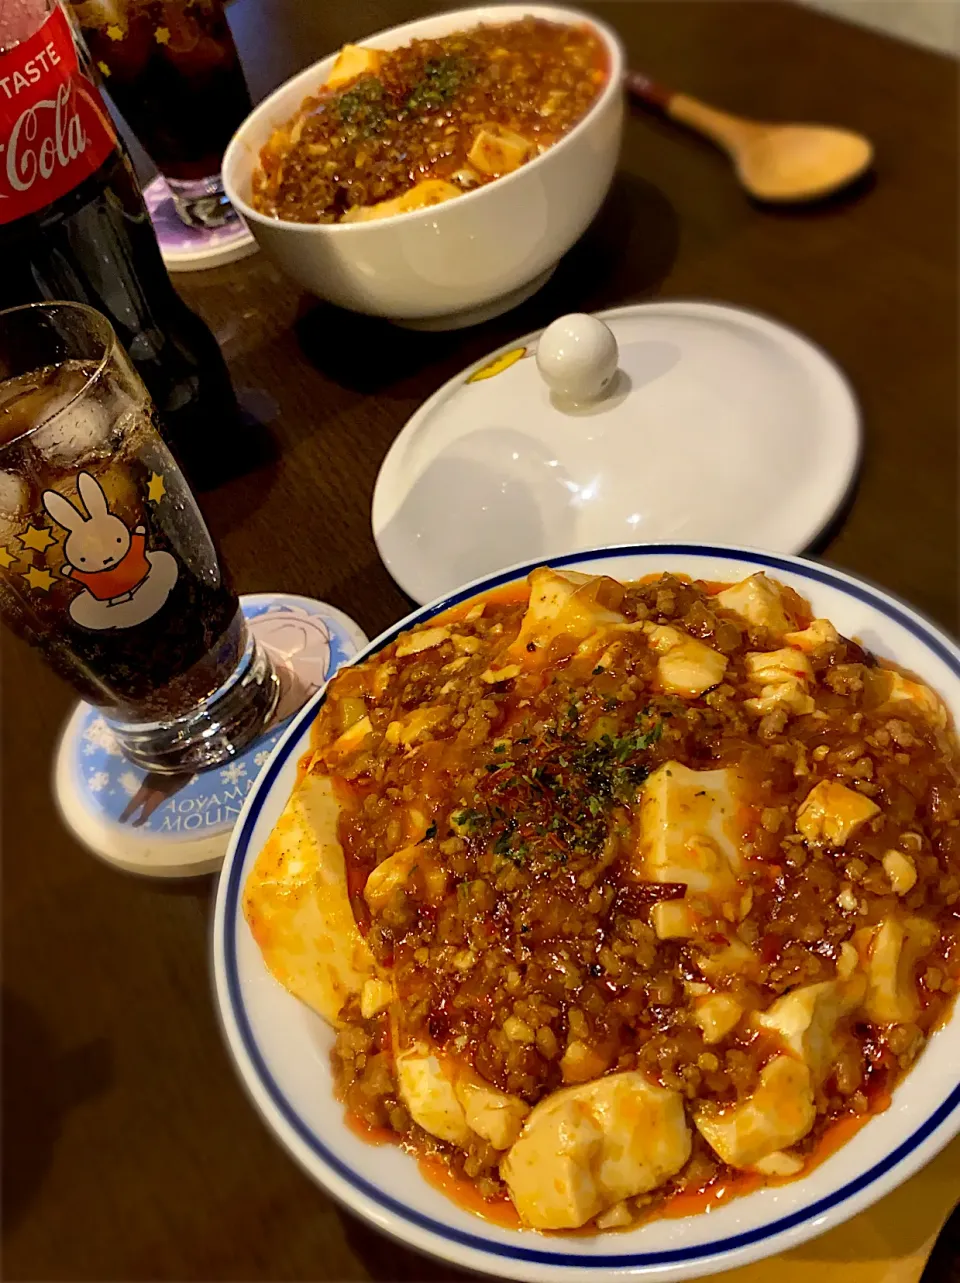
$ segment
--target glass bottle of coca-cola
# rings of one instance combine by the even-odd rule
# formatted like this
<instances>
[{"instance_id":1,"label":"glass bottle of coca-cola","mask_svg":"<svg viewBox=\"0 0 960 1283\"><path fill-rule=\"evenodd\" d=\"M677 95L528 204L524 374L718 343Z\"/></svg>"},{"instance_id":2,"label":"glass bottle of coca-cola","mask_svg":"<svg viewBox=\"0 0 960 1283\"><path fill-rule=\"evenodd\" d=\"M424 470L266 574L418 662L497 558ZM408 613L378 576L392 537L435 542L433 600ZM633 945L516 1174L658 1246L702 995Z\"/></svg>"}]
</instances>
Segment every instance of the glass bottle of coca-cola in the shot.
<instances>
[{"instance_id":1,"label":"glass bottle of coca-cola","mask_svg":"<svg viewBox=\"0 0 960 1283\"><path fill-rule=\"evenodd\" d=\"M196 482L214 480L224 459L229 430L240 415L227 370L213 334L177 295L167 274L133 168L90 73L85 50L57 0L0 0L0 307L49 299L84 301L108 317L157 405L167 438Z\"/></svg>"}]
</instances>

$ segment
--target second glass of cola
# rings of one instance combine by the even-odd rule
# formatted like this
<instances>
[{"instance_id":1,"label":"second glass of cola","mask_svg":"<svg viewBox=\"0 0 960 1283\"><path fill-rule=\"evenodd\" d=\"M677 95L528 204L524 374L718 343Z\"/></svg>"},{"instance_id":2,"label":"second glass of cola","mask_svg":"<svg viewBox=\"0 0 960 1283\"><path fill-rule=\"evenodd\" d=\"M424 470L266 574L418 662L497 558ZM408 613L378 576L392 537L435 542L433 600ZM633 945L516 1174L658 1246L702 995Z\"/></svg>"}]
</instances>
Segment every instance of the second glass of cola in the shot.
<instances>
[{"instance_id":1,"label":"second glass of cola","mask_svg":"<svg viewBox=\"0 0 960 1283\"><path fill-rule=\"evenodd\" d=\"M251 109L249 93L221 0L73 0L72 5L94 60L115 103L167 181L182 219L190 225L215 226L234 216L223 190L219 167L231 135Z\"/></svg>"}]
</instances>

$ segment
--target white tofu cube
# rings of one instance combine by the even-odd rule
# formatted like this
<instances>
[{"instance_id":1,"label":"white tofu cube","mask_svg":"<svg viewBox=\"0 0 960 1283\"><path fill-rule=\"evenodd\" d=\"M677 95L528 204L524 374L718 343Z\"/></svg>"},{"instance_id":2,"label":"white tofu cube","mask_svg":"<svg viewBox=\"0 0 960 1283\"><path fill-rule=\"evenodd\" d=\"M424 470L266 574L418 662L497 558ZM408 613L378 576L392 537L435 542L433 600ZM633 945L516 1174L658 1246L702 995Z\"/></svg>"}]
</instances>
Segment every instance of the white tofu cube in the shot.
<instances>
[{"instance_id":1,"label":"white tofu cube","mask_svg":"<svg viewBox=\"0 0 960 1283\"><path fill-rule=\"evenodd\" d=\"M806 655L792 647L786 647L770 652L750 652L745 657L745 666L749 676L763 683L786 682L805 686L813 681L813 671L809 660Z\"/></svg>"},{"instance_id":2,"label":"white tofu cube","mask_svg":"<svg viewBox=\"0 0 960 1283\"><path fill-rule=\"evenodd\" d=\"M880 807L869 798L834 780L823 780L812 788L797 811L796 828L808 842L841 848L866 823L880 813Z\"/></svg>"},{"instance_id":3,"label":"white tofu cube","mask_svg":"<svg viewBox=\"0 0 960 1283\"><path fill-rule=\"evenodd\" d=\"M890 670L882 670L875 677L883 677L887 684L887 691L877 711L888 711L893 712L905 705L911 707L937 728L942 730L947 726L948 718L946 707L934 692L927 686L898 672Z\"/></svg>"},{"instance_id":4,"label":"white tofu cube","mask_svg":"<svg viewBox=\"0 0 960 1283\"><path fill-rule=\"evenodd\" d=\"M400 745L407 749L411 748L427 735L439 729L449 717L449 710L444 707L427 706L415 709L404 718L395 734ZM385 736L390 743L390 737L394 734L389 728L398 724L391 722Z\"/></svg>"},{"instance_id":5,"label":"white tofu cube","mask_svg":"<svg viewBox=\"0 0 960 1283\"><path fill-rule=\"evenodd\" d=\"M489 668L484 671L481 675L481 680L489 684L495 684L512 680L519 676L522 670L520 664L511 664L499 669Z\"/></svg>"},{"instance_id":6,"label":"white tofu cube","mask_svg":"<svg viewBox=\"0 0 960 1283\"><path fill-rule=\"evenodd\" d=\"M695 1125L710 1146L724 1162L738 1168L751 1168L770 1154L789 1147L805 1136L812 1126L816 1116L810 1072L805 1064L788 1055L774 1057L762 1070L758 1087L743 1104L717 1112L709 1106L701 1106L695 1113Z\"/></svg>"},{"instance_id":7,"label":"white tofu cube","mask_svg":"<svg viewBox=\"0 0 960 1283\"><path fill-rule=\"evenodd\" d=\"M300 781L246 880L243 900L244 914L269 970L276 979L335 1027L340 1025L339 1013L350 995L362 993L364 982L375 973L372 952L358 929L349 897L343 850L339 840L340 805L328 776L310 772Z\"/></svg>"},{"instance_id":8,"label":"white tofu cube","mask_svg":"<svg viewBox=\"0 0 960 1283\"><path fill-rule=\"evenodd\" d=\"M743 1006L731 995L726 993L718 993L700 999L695 1005L693 1020L701 1029L705 1044L712 1045L720 1041L737 1026L744 1012Z\"/></svg>"},{"instance_id":9,"label":"white tofu cube","mask_svg":"<svg viewBox=\"0 0 960 1283\"><path fill-rule=\"evenodd\" d=\"M340 222L346 224L358 222L374 221L430 207L454 198L462 194L461 188L450 182L440 179L425 179L399 196L368 206L356 206L349 209L342 215Z\"/></svg>"},{"instance_id":10,"label":"white tofu cube","mask_svg":"<svg viewBox=\"0 0 960 1283\"><path fill-rule=\"evenodd\" d=\"M609 1059L587 1043L573 1038L568 1044L560 1063L562 1078L565 1084L587 1082L599 1078L609 1066Z\"/></svg>"},{"instance_id":11,"label":"white tofu cube","mask_svg":"<svg viewBox=\"0 0 960 1283\"><path fill-rule=\"evenodd\" d=\"M681 1094L656 1086L637 1071L626 1071L578 1086L562 1089L535 1106L525 1121L521 1134L501 1164L500 1171L524 1224L537 1229L573 1229L621 1201L653 1189L680 1169L689 1157L691 1145Z\"/></svg>"},{"instance_id":12,"label":"white tofu cube","mask_svg":"<svg viewBox=\"0 0 960 1283\"><path fill-rule=\"evenodd\" d=\"M654 903L651 912L651 923L658 938L662 940L671 939L689 939L695 934L694 918L689 906L684 900L676 899Z\"/></svg>"},{"instance_id":13,"label":"white tofu cube","mask_svg":"<svg viewBox=\"0 0 960 1283\"><path fill-rule=\"evenodd\" d=\"M683 631L672 626L644 624L644 631L651 647L660 657L658 661L658 677L665 692L695 698L720 683L726 671L728 661L724 655Z\"/></svg>"},{"instance_id":14,"label":"white tofu cube","mask_svg":"<svg viewBox=\"0 0 960 1283\"><path fill-rule=\"evenodd\" d=\"M530 1107L518 1097L503 1092L477 1077L468 1074L459 1076L455 1086L456 1095L463 1108L467 1125L496 1149L506 1150L514 1143L518 1136L525 1118L530 1111Z\"/></svg>"},{"instance_id":15,"label":"white tofu cube","mask_svg":"<svg viewBox=\"0 0 960 1283\"><path fill-rule=\"evenodd\" d=\"M538 655L555 637L566 635L578 642L595 639L599 648L612 627L627 622L622 614L603 605L604 589L611 581L570 571L560 572L541 566L529 575L530 596L517 638L507 650L526 668L534 667L539 663ZM526 649L533 644L534 651Z\"/></svg>"},{"instance_id":16,"label":"white tofu cube","mask_svg":"<svg viewBox=\"0 0 960 1283\"><path fill-rule=\"evenodd\" d=\"M715 953L697 955L696 962L698 969L713 983L719 983L737 976L750 976L759 961L756 955L744 942L734 939Z\"/></svg>"},{"instance_id":17,"label":"white tofu cube","mask_svg":"<svg viewBox=\"0 0 960 1283\"><path fill-rule=\"evenodd\" d=\"M396 657L403 658L430 649L438 647L450 638L451 634L448 627L438 626L419 631L413 631L404 635L397 644Z\"/></svg>"},{"instance_id":18,"label":"white tofu cube","mask_svg":"<svg viewBox=\"0 0 960 1283\"><path fill-rule=\"evenodd\" d=\"M895 849L889 849L882 858L882 865L890 881L895 894L902 896L908 893L913 887L917 880L917 871L914 862L909 855Z\"/></svg>"},{"instance_id":19,"label":"white tofu cube","mask_svg":"<svg viewBox=\"0 0 960 1283\"><path fill-rule=\"evenodd\" d=\"M389 982L376 978L371 978L365 982L361 994L360 1005L363 1018L368 1019L388 1007L394 999L394 988Z\"/></svg>"},{"instance_id":20,"label":"white tofu cube","mask_svg":"<svg viewBox=\"0 0 960 1283\"><path fill-rule=\"evenodd\" d=\"M753 652L746 655L745 663L749 677L761 687L759 695L745 701L745 707L761 715L782 707L799 716L813 711L816 703L809 691L815 677L809 660L803 652L792 647L787 647L772 652Z\"/></svg>"},{"instance_id":21,"label":"white tofu cube","mask_svg":"<svg viewBox=\"0 0 960 1283\"><path fill-rule=\"evenodd\" d=\"M781 996L766 1011L756 1015L753 1020L758 1027L778 1035L785 1048L808 1065L814 1085L818 1085L827 1075L836 1057L835 1029L840 1019L855 1010L860 1004L866 991L867 983L865 975L857 973L847 981L828 981L801 987Z\"/></svg>"},{"instance_id":22,"label":"white tofu cube","mask_svg":"<svg viewBox=\"0 0 960 1283\"><path fill-rule=\"evenodd\" d=\"M911 1023L919 1016L920 1004L916 986L916 971L919 960L934 947L939 938L939 929L926 919L912 916L905 919L888 918L876 927L865 928L855 934L853 942L866 966L868 985L863 1007L868 1018L879 1024Z\"/></svg>"},{"instance_id":23,"label":"white tofu cube","mask_svg":"<svg viewBox=\"0 0 960 1283\"><path fill-rule=\"evenodd\" d=\"M797 1155L782 1151L776 1151L763 1158L753 1165L753 1170L765 1176L786 1178L798 1175L803 1169L805 1165L804 1160Z\"/></svg>"},{"instance_id":24,"label":"white tofu cube","mask_svg":"<svg viewBox=\"0 0 960 1283\"><path fill-rule=\"evenodd\" d=\"M596 1218L596 1228L602 1230L624 1228L630 1224L633 1219L629 1205L625 1200L614 1205Z\"/></svg>"},{"instance_id":25,"label":"white tofu cube","mask_svg":"<svg viewBox=\"0 0 960 1283\"><path fill-rule=\"evenodd\" d=\"M480 128L466 157L476 171L489 176L503 175L519 168L533 152L533 146L526 138L494 122L488 122Z\"/></svg>"},{"instance_id":26,"label":"white tofu cube","mask_svg":"<svg viewBox=\"0 0 960 1283\"><path fill-rule=\"evenodd\" d=\"M326 83L326 87L333 90L340 88L363 75L376 75L380 68L382 57L381 51L348 44L340 50Z\"/></svg>"},{"instance_id":27,"label":"white tofu cube","mask_svg":"<svg viewBox=\"0 0 960 1283\"><path fill-rule=\"evenodd\" d=\"M549 1096L532 1110L518 1138L501 1163L500 1172L522 1221L531 1228L556 1230L577 1228L604 1209L604 1199L593 1174L603 1147L603 1130L586 1103L567 1100L564 1093L581 1090L569 1087Z\"/></svg>"},{"instance_id":28,"label":"white tofu cube","mask_svg":"<svg viewBox=\"0 0 960 1283\"><path fill-rule=\"evenodd\" d=\"M827 619L814 619L806 629L786 633L783 639L790 646L795 647L805 652L810 652L828 644L836 644L839 640L839 636L833 625Z\"/></svg>"},{"instance_id":29,"label":"white tofu cube","mask_svg":"<svg viewBox=\"0 0 960 1283\"><path fill-rule=\"evenodd\" d=\"M430 1134L440 1139L462 1146L467 1145L471 1133L466 1121L465 1112L456 1095L452 1078L437 1056L419 1049L398 1054L396 1067L399 1095L414 1121Z\"/></svg>"},{"instance_id":30,"label":"white tofu cube","mask_svg":"<svg viewBox=\"0 0 960 1283\"><path fill-rule=\"evenodd\" d=\"M446 889L447 881L446 870L417 846L413 845L403 848L385 859L371 870L363 889L363 896L372 913L380 913L396 890L405 887L409 879L416 873L422 875L428 901L433 904L442 899Z\"/></svg>"},{"instance_id":31,"label":"white tofu cube","mask_svg":"<svg viewBox=\"0 0 960 1283\"><path fill-rule=\"evenodd\" d=\"M640 805L640 835L637 852L631 863L631 874L641 881L683 883L693 891L719 897L734 895L741 864L739 850L742 835L738 819L739 806L737 776L730 770L695 771L675 761L667 761L650 775L642 789Z\"/></svg>"},{"instance_id":32,"label":"white tofu cube","mask_svg":"<svg viewBox=\"0 0 960 1283\"><path fill-rule=\"evenodd\" d=\"M367 736L371 734L373 729L370 717L365 715L346 730L328 747L324 755L325 760L331 763L337 762L360 748Z\"/></svg>"},{"instance_id":33,"label":"white tofu cube","mask_svg":"<svg viewBox=\"0 0 960 1283\"><path fill-rule=\"evenodd\" d=\"M715 601L724 608L737 614L756 627L763 627L779 634L791 629L792 623L786 612L779 586L761 571L715 595Z\"/></svg>"}]
</instances>

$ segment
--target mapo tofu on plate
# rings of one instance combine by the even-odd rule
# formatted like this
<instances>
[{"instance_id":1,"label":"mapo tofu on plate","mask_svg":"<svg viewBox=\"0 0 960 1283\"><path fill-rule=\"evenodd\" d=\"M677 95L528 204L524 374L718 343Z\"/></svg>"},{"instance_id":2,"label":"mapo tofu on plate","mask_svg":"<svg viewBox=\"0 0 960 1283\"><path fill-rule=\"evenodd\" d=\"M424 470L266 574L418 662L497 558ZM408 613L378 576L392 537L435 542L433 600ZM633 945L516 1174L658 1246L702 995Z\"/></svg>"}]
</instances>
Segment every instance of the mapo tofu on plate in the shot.
<instances>
[{"instance_id":1,"label":"mapo tofu on plate","mask_svg":"<svg viewBox=\"0 0 960 1283\"><path fill-rule=\"evenodd\" d=\"M879 1110L951 1007L957 986L960 925L960 746L938 694L812 616L806 600L762 573L728 586L664 575L636 584L542 568L522 584L473 601L417 627L330 683L292 800L247 880L244 911L272 973L335 1027L334 1075L350 1119L372 1137L399 1141L476 1209L542 1231L625 1228L664 1210L801 1176Z\"/></svg>"}]
</instances>

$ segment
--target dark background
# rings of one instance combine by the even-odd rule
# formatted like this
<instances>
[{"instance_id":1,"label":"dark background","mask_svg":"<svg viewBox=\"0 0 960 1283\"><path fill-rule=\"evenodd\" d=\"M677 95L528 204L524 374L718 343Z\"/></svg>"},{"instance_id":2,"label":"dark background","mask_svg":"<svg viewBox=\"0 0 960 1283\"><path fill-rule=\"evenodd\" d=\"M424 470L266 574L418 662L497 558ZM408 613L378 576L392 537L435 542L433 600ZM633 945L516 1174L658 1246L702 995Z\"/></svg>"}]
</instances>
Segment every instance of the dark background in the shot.
<instances>
[{"instance_id":1,"label":"dark background","mask_svg":"<svg viewBox=\"0 0 960 1283\"><path fill-rule=\"evenodd\" d=\"M786 3L635 3L586 5L620 29L635 67L730 110L773 118L824 120L862 130L877 144L877 175L845 199L801 211L762 211L743 196L724 157L691 135L636 111L628 121L621 169L603 213L543 291L518 311L471 331L424 336L339 312L303 295L259 255L240 264L177 278L183 294L216 331L245 402L268 424L272 456L208 493L200 501L242 592L281 588L322 598L349 612L372 636L408 607L378 559L369 530L369 504L377 469L393 437L422 400L468 361L559 314L655 297L712 298L764 311L803 331L832 354L851 378L863 406L866 438L862 477L851 509L823 555L907 598L952 631L957 627L957 63ZM207 974L211 879L172 887L121 877L67 838L55 814L49 784L54 745L72 696L23 645L3 634L3 1274L10 1279L380 1279L450 1279L453 1273L387 1242L335 1207L273 1142L244 1096L222 1045ZM438 6L394 0L235 0L230 17L255 99L335 46ZM956 1233L934 1254L928 1283L956 1277Z\"/></svg>"}]
</instances>

